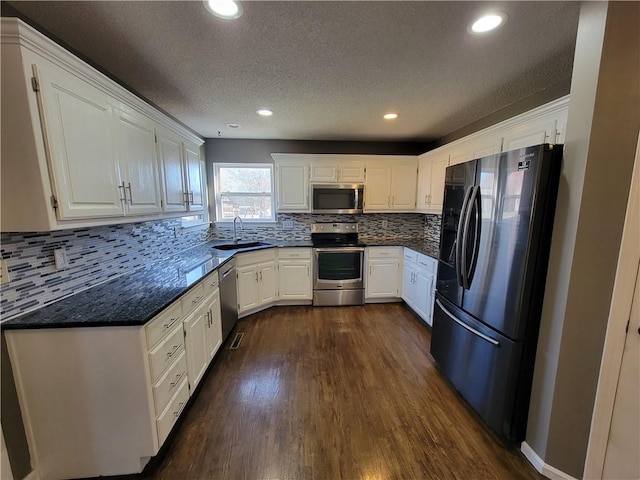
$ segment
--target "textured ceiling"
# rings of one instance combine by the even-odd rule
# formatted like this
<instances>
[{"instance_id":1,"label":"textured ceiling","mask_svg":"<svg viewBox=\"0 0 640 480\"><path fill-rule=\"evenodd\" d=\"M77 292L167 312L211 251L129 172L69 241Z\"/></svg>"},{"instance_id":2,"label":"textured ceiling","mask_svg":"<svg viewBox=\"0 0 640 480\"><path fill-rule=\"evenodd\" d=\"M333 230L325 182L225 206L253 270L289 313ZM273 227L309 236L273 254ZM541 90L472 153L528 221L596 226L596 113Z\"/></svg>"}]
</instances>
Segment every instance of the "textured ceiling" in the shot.
<instances>
[{"instance_id":1,"label":"textured ceiling","mask_svg":"<svg viewBox=\"0 0 640 480\"><path fill-rule=\"evenodd\" d=\"M8 4L204 137L340 140L431 141L551 86L571 77L579 8L578 2L404 2L244 1L244 14L237 20L221 20L207 13L201 1L84 2L32 1ZM485 37L467 33L467 25L478 14L493 7L508 14L506 25ZM276 113L270 118L259 117L254 111L267 107ZM399 118L391 123L382 119L383 112L399 112ZM243 128L229 129L227 123L239 123Z\"/></svg>"}]
</instances>

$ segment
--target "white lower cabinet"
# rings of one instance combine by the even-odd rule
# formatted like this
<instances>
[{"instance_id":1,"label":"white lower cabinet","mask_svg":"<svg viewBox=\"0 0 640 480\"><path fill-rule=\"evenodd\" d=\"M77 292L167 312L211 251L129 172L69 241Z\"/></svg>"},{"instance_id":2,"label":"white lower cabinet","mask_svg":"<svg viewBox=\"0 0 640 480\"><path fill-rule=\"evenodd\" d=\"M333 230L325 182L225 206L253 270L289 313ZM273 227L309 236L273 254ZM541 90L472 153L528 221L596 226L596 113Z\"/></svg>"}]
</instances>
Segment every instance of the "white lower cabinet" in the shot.
<instances>
[{"instance_id":1,"label":"white lower cabinet","mask_svg":"<svg viewBox=\"0 0 640 480\"><path fill-rule=\"evenodd\" d=\"M276 253L274 249L269 249L249 253L239 254L236 261L237 269L237 282L238 312L241 316L244 314L252 313L273 303L278 299L278 282L275 255Z\"/></svg>"},{"instance_id":2,"label":"white lower cabinet","mask_svg":"<svg viewBox=\"0 0 640 480\"><path fill-rule=\"evenodd\" d=\"M203 304L188 316L184 321L184 333L187 355L188 375L190 384L192 389L196 388L203 376L209 363L210 357L209 348L207 344L207 334L209 315L208 305Z\"/></svg>"},{"instance_id":3,"label":"white lower cabinet","mask_svg":"<svg viewBox=\"0 0 640 480\"><path fill-rule=\"evenodd\" d=\"M313 297L312 284L312 252L310 248L283 248L278 250L278 271L279 299L281 303L297 303L300 301L311 301Z\"/></svg>"},{"instance_id":4,"label":"white lower cabinet","mask_svg":"<svg viewBox=\"0 0 640 480\"><path fill-rule=\"evenodd\" d=\"M403 267L402 298L428 325L432 325L433 306L435 291L435 284L437 264L437 260L413 250L405 248L403 257L404 263Z\"/></svg>"},{"instance_id":5,"label":"white lower cabinet","mask_svg":"<svg viewBox=\"0 0 640 480\"><path fill-rule=\"evenodd\" d=\"M213 272L144 326L110 326L104 327L7 330L5 334L36 476L51 480L133 474L141 471L150 458L158 453L222 342L218 272Z\"/></svg>"},{"instance_id":6,"label":"white lower cabinet","mask_svg":"<svg viewBox=\"0 0 640 480\"><path fill-rule=\"evenodd\" d=\"M366 268L367 270L365 284L365 301L396 300L400 297L402 253L402 247L368 247L366 250Z\"/></svg>"}]
</instances>

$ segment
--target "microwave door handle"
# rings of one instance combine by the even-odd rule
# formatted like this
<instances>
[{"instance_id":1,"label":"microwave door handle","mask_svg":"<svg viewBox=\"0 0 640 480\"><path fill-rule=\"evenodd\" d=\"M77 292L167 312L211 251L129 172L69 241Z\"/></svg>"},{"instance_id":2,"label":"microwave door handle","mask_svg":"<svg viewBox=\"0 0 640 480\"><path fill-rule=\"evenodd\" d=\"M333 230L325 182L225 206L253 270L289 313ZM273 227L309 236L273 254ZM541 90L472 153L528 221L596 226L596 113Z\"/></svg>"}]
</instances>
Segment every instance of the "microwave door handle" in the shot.
<instances>
[{"instance_id":1,"label":"microwave door handle","mask_svg":"<svg viewBox=\"0 0 640 480\"><path fill-rule=\"evenodd\" d=\"M358 209L359 201L359 190L360 189L356 188L354 190L355 195L354 196L354 207L353 205L354 210L356 210Z\"/></svg>"}]
</instances>

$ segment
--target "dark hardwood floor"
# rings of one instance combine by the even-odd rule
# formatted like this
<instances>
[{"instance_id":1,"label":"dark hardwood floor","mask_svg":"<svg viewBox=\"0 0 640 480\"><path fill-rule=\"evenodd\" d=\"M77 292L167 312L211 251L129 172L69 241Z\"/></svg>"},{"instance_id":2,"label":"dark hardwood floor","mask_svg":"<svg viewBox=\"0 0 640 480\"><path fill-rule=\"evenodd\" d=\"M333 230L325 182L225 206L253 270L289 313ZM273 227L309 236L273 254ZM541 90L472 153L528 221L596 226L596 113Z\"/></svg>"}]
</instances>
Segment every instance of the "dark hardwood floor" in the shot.
<instances>
[{"instance_id":1,"label":"dark hardwood floor","mask_svg":"<svg viewBox=\"0 0 640 480\"><path fill-rule=\"evenodd\" d=\"M282 307L272 308L239 321L234 333L243 332L244 337L238 349L230 350L228 342L217 358L179 429L172 437L159 465L144 477L161 480L188 479L265 479L380 480L403 479L543 479L516 449L505 446L488 430L437 372L429 352L430 332L403 304L381 304L355 307Z\"/></svg>"}]
</instances>

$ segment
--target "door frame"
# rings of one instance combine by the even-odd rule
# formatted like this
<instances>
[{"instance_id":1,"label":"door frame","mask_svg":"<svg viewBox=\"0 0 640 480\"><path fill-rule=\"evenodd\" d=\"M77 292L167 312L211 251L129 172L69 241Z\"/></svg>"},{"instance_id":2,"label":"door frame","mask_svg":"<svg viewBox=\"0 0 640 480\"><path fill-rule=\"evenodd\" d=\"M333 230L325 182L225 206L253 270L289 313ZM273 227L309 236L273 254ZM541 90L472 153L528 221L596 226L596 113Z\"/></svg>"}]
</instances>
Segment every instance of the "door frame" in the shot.
<instances>
[{"instance_id":1,"label":"door frame","mask_svg":"<svg viewBox=\"0 0 640 480\"><path fill-rule=\"evenodd\" d=\"M604 463L616 394L618 380L621 368L623 352L627 334L626 325L630 317L633 299L635 289L640 261L640 202L640 137L639 135L628 203L609 315L589 438L584 474L585 479L602 479Z\"/></svg>"}]
</instances>

